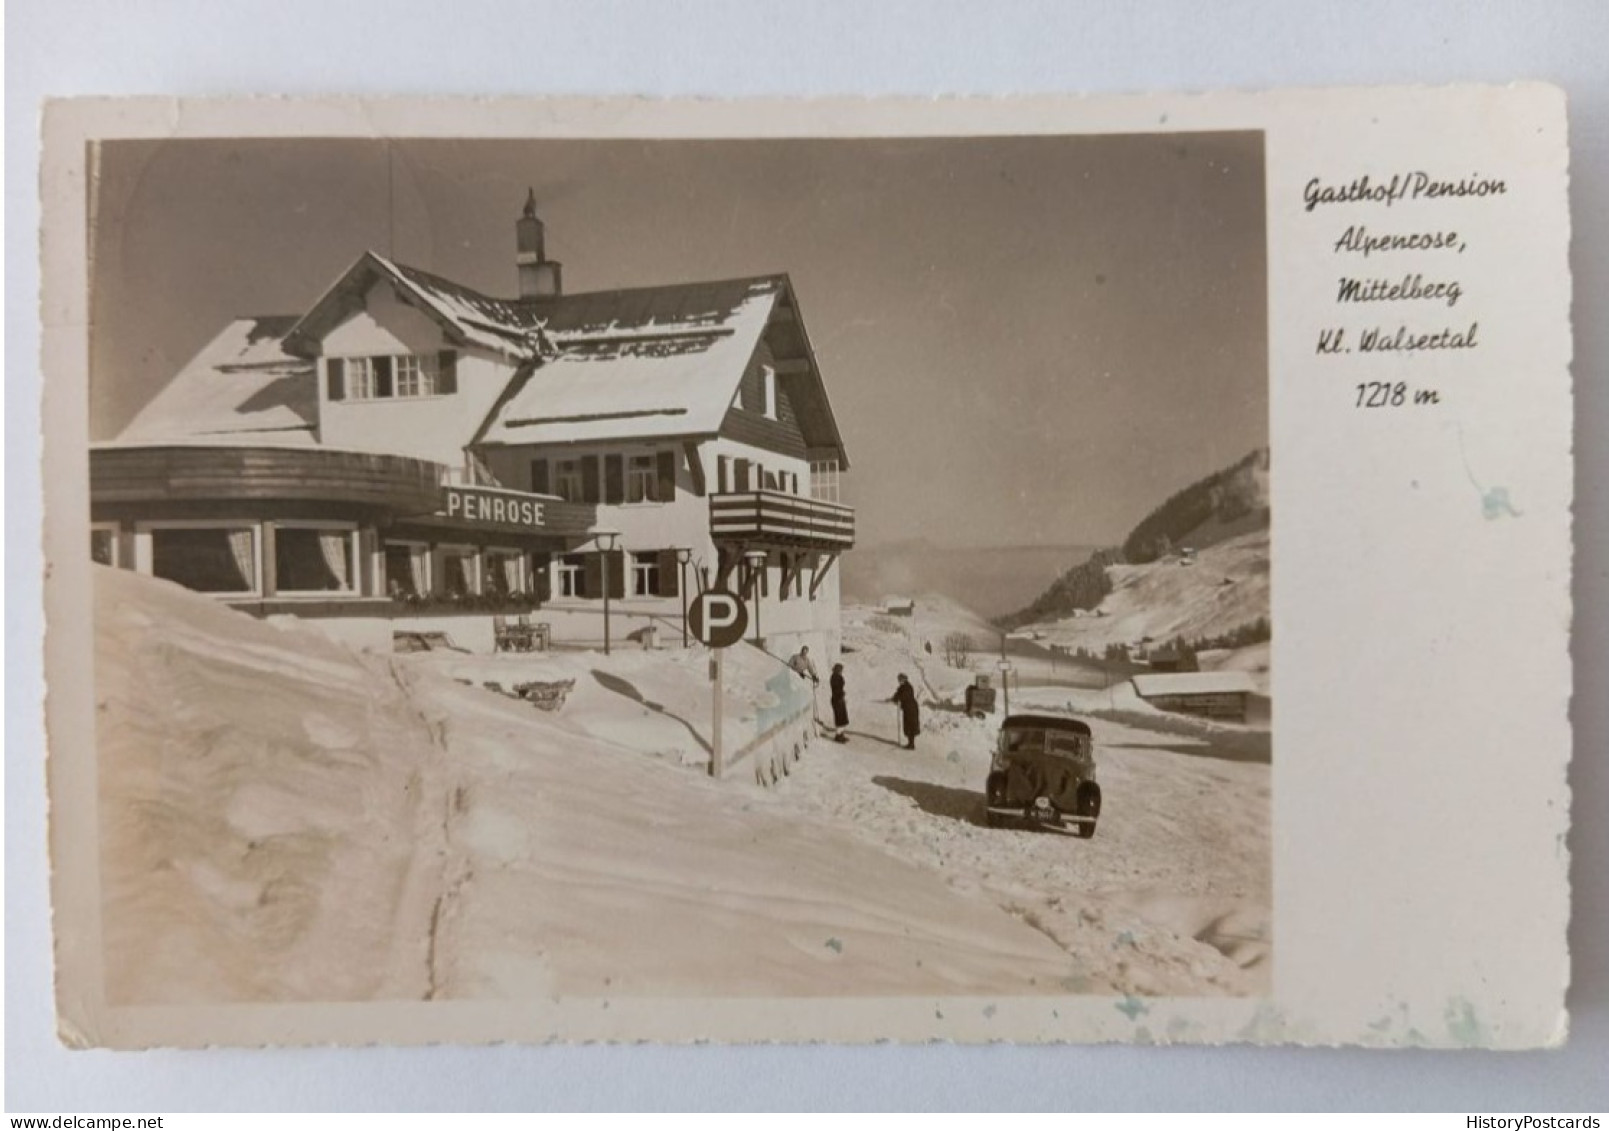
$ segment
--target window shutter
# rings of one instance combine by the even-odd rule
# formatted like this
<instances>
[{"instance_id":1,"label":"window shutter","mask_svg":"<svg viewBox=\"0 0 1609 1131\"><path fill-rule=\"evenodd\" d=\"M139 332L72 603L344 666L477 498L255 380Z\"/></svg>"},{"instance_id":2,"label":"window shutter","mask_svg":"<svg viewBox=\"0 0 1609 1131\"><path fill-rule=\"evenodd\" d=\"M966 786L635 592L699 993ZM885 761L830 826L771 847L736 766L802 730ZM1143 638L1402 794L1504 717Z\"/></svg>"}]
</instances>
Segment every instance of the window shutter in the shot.
<instances>
[{"instance_id":1,"label":"window shutter","mask_svg":"<svg viewBox=\"0 0 1609 1131\"><path fill-rule=\"evenodd\" d=\"M583 482L582 501L586 503L595 504L601 502L600 485L600 457L593 456L583 458L581 462L582 478Z\"/></svg>"},{"instance_id":2,"label":"window shutter","mask_svg":"<svg viewBox=\"0 0 1609 1131\"><path fill-rule=\"evenodd\" d=\"M747 492L750 488L750 461L738 457L735 461L735 492Z\"/></svg>"},{"instance_id":3,"label":"window shutter","mask_svg":"<svg viewBox=\"0 0 1609 1131\"><path fill-rule=\"evenodd\" d=\"M327 399L331 401L340 401L345 400L344 359L338 358L329 358L326 362L327 386Z\"/></svg>"},{"instance_id":4,"label":"window shutter","mask_svg":"<svg viewBox=\"0 0 1609 1131\"><path fill-rule=\"evenodd\" d=\"M543 459L531 460L530 467L530 488L533 493L540 494L550 494L549 465L547 460Z\"/></svg>"},{"instance_id":5,"label":"window shutter","mask_svg":"<svg viewBox=\"0 0 1609 1131\"><path fill-rule=\"evenodd\" d=\"M658 597L674 597L679 595L680 577L680 568L675 550L662 550L659 555L659 584Z\"/></svg>"},{"instance_id":6,"label":"window shutter","mask_svg":"<svg viewBox=\"0 0 1609 1131\"><path fill-rule=\"evenodd\" d=\"M728 456L717 456L717 492L726 493L732 490L730 476L730 461Z\"/></svg>"},{"instance_id":7,"label":"window shutter","mask_svg":"<svg viewBox=\"0 0 1609 1131\"><path fill-rule=\"evenodd\" d=\"M608 592L611 599L622 599L625 595L625 577L628 566L625 550L615 550L609 552Z\"/></svg>"},{"instance_id":8,"label":"window shutter","mask_svg":"<svg viewBox=\"0 0 1609 1131\"><path fill-rule=\"evenodd\" d=\"M657 502L674 502L676 494L676 453L672 450L662 450L657 455L657 471L658 487Z\"/></svg>"},{"instance_id":9,"label":"window shutter","mask_svg":"<svg viewBox=\"0 0 1609 1131\"><path fill-rule=\"evenodd\" d=\"M389 398L394 395L393 378L393 359L388 356L378 356L373 359L375 378L375 396L379 398Z\"/></svg>"},{"instance_id":10,"label":"window shutter","mask_svg":"<svg viewBox=\"0 0 1609 1131\"><path fill-rule=\"evenodd\" d=\"M605 504L619 504L624 502L624 456L616 454L605 457Z\"/></svg>"},{"instance_id":11,"label":"window shutter","mask_svg":"<svg viewBox=\"0 0 1609 1131\"><path fill-rule=\"evenodd\" d=\"M789 572L791 554L785 551L778 552L780 578L779 593L779 600L784 601L788 600L791 583Z\"/></svg>"},{"instance_id":12,"label":"window shutter","mask_svg":"<svg viewBox=\"0 0 1609 1131\"><path fill-rule=\"evenodd\" d=\"M600 599L603 591L603 560L601 552L595 551L585 555L581 577L583 591L581 596L591 599Z\"/></svg>"},{"instance_id":13,"label":"window shutter","mask_svg":"<svg viewBox=\"0 0 1609 1131\"><path fill-rule=\"evenodd\" d=\"M457 393L457 376L456 371L457 351L449 349L439 351L438 360L437 391L438 395L450 395Z\"/></svg>"},{"instance_id":14,"label":"window shutter","mask_svg":"<svg viewBox=\"0 0 1609 1131\"><path fill-rule=\"evenodd\" d=\"M548 603L552 598L552 585L550 569L552 558L548 555L532 554L530 563L532 571L532 587L539 603Z\"/></svg>"}]
</instances>

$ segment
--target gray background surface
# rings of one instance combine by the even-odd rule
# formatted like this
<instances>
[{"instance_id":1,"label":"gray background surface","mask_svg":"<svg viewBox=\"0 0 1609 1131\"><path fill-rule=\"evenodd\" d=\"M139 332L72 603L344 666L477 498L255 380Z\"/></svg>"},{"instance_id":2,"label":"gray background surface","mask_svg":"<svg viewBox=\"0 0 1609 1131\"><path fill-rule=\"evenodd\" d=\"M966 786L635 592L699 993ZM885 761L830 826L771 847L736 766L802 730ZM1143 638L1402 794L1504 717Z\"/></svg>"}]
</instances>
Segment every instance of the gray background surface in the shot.
<instances>
[{"instance_id":1,"label":"gray background surface","mask_svg":"<svg viewBox=\"0 0 1609 1131\"><path fill-rule=\"evenodd\" d=\"M1609 455L1593 442L1609 420L1602 376L1609 198L1609 5L1589 0L1534 6L1494 2L1198 3L1182 0L1145 4L817 3L422 3L411 0L117 3L113 0L18 0L7 7L6 537L6 1109L16 1111L662 1108L1395 1108L1498 1112L1609 1109L1609 861L1606 679ZM40 666L37 273L36 269L38 105L45 96L70 94L425 93L726 95L1088 93L1520 79L1552 80L1571 96L1577 411L1576 703L1572 1040L1564 1052L1515 1054L1225 1048L1219 1049L871 1047L390 1049L68 1053L54 1042L51 1003Z\"/></svg>"}]
</instances>

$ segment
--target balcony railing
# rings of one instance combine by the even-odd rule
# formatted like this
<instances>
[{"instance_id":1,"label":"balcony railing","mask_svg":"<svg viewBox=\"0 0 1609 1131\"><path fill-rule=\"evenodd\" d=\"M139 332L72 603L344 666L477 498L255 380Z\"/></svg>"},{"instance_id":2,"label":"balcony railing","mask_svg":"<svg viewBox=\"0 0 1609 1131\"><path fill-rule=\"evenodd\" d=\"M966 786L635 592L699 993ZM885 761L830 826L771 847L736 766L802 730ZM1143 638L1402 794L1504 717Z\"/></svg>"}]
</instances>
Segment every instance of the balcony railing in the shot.
<instances>
[{"instance_id":1,"label":"balcony railing","mask_svg":"<svg viewBox=\"0 0 1609 1131\"><path fill-rule=\"evenodd\" d=\"M711 532L715 540L792 546L833 551L847 550L853 546L855 535L854 510L850 507L775 491L755 491L712 494L710 498Z\"/></svg>"}]
</instances>

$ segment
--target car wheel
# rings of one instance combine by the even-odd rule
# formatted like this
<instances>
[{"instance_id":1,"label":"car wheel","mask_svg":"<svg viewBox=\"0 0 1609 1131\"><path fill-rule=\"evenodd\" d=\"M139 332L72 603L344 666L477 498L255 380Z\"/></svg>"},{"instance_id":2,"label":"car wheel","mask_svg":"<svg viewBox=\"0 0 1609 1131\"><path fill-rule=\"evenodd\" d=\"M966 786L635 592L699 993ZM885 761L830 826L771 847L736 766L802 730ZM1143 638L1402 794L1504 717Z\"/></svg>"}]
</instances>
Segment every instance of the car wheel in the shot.
<instances>
[{"instance_id":1,"label":"car wheel","mask_svg":"<svg viewBox=\"0 0 1609 1131\"><path fill-rule=\"evenodd\" d=\"M1080 793L1077 804L1077 815L1081 817L1097 817L1099 812L1099 803L1098 794L1085 791ZM1096 823L1078 823L1074 834L1080 839L1090 839L1095 835Z\"/></svg>"}]
</instances>

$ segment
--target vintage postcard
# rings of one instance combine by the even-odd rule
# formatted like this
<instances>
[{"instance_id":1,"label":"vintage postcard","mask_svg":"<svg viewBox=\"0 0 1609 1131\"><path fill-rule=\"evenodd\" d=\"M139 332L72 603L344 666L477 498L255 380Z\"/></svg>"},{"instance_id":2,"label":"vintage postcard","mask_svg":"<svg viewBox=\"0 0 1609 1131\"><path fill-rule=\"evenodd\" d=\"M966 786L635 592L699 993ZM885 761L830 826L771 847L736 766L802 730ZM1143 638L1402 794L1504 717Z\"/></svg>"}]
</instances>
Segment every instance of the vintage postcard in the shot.
<instances>
[{"instance_id":1,"label":"vintage postcard","mask_svg":"<svg viewBox=\"0 0 1609 1131\"><path fill-rule=\"evenodd\" d=\"M73 1046L622 1040L1272 1042L1514 1047L1555 1045L1566 1037L1571 362L1565 106L1557 89L1529 85L1098 99L764 102L85 99L49 106L43 175L49 768L60 1038Z\"/></svg>"}]
</instances>

